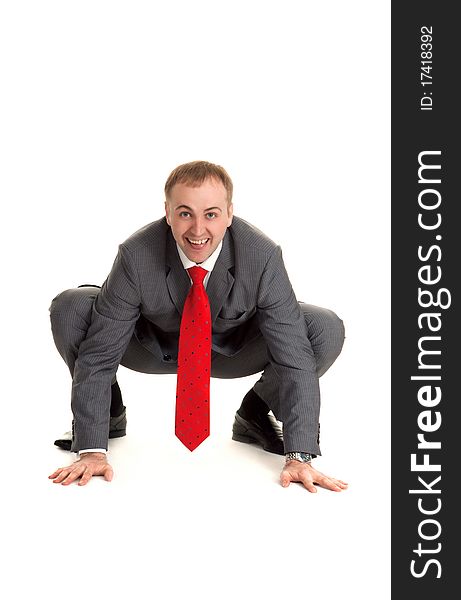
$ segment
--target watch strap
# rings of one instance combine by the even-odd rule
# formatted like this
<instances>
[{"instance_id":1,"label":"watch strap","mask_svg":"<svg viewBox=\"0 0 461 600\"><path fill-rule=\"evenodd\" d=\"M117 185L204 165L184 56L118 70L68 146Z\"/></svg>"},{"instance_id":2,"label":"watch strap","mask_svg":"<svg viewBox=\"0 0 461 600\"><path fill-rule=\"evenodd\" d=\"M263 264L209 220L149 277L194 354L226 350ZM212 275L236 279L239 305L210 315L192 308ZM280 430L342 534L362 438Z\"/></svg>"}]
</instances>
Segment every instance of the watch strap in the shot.
<instances>
[{"instance_id":1,"label":"watch strap","mask_svg":"<svg viewBox=\"0 0 461 600\"><path fill-rule=\"evenodd\" d=\"M285 454L285 461L286 463L292 460L295 460L304 463L309 463L311 462L313 457L312 454L304 452L291 452Z\"/></svg>"}]
</instances>

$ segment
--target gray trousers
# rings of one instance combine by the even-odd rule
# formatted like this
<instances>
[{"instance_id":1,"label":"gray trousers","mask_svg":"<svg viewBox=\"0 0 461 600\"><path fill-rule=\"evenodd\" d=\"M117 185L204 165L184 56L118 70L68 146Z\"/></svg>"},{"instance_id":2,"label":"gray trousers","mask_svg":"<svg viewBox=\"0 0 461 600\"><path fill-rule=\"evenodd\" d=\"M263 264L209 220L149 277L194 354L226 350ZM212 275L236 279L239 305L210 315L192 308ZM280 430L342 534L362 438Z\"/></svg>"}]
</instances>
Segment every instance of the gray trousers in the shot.
<instances>
[{"instance_id":1,"label":"gray trousers","mask_svg":"<svg viewBox=\"0 0 461 600\"><path fill-rule=\"evenodd\" d=\"M50 307L51 328L56 347L67 365L72 377L80 344L86 336L91 320L92 305L100 289L96 286L85 285L77 288L66 290L54 298ZM278 378L269 360L267 346L261 333L237 354L230 357L212 351L211 368L211 376L224 379L243 377L262 372L262 376L254 385L254 391L271 409L276 417L278 412ZM299 302L305 319L307 335L315 356L318 378L325 373L340 353L344 342L344 324L331 310ZM132 370L149 374L175 374L177 369L177 363L165 361L165 357L154 355L142 345L133 334L120 364Z\"/></svg>"}]
</instances>

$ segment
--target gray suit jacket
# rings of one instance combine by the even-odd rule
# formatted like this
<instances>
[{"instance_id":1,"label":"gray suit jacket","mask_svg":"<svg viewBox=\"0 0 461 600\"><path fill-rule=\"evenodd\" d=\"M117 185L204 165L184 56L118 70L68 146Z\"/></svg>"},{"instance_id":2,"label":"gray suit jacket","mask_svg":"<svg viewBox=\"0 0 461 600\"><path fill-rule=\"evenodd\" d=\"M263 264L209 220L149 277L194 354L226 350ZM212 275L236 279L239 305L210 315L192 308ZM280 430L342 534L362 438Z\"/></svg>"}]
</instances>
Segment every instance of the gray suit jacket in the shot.
<instances>
[{"instance_id":1,"label":"gray suit jacket","mask_svg":"<svg viewBox=\"0 0 461 600\"><path fill-rule=\"evenodd\" d=\"M284 424L285 451L307 447L313 454L320 454L317 437L318 433L319 399L315 359L308 339L305 321L285 270L280 247L257 229L242 219L235 216L223 239L223 247L207 284L207 292L211 306L213 351L229 356L236 353L261 332L267 345L271 364L275 370L279 387L277 416ZM170 228L163 218L142 228L121 244L113 266L94 303L91 323L85 340L81 343L74 373L72 392L72 409L74 416L74 432L73 451L86 448L107 448L112 380L133 333L150 352L177 358L181 313L191 282L182 264Z\"/></svg>"}]
</instances>

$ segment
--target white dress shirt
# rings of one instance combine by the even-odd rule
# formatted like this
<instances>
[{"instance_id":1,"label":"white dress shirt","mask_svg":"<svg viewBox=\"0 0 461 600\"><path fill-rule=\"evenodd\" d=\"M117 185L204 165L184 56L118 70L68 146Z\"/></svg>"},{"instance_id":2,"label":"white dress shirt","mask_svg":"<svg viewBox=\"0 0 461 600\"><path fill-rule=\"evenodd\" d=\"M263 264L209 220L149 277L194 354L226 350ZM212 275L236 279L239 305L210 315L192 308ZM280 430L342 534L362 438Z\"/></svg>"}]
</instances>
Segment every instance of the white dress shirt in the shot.
<instances>
[{"instance_id":1,"label":"white dress shirt","mask_svg":"<svg viewBox=\"0 0 461 600\"><path fill-rule=\"evenodd\" d=\"M183 265L186 270L194 266L199 266L204 269L208 271L208 272L204 279L203 283L205 288L206 288L211 273L219 256L220 252L222 248L222 240L216 249L206 260L201 263L196 263L190 260L185 254L177 243L177 247L180 258Z\"/></svg>"},{"instance_id":2,"label":"white dress shirt","mask_svg":"<svg viewBox=\"0 0 461 600\"><path fill-rule=\"evenodd\" d=\"M203 284L206 289L211 272L214 267L222 248L222 240L215 250L206 260L201 263L196 263L190 260L185 254L178 244L177 245L179 256L183 265L186 270L194 266L199 266L208 271L208 272L204 279ZM87 449L79 451L79 455L90 452L98 452L106 454L107 453L106 449L96 448L94 449ZM191 280L191 286L192 284L192 278Z\"/></svg>"}]
</instances>

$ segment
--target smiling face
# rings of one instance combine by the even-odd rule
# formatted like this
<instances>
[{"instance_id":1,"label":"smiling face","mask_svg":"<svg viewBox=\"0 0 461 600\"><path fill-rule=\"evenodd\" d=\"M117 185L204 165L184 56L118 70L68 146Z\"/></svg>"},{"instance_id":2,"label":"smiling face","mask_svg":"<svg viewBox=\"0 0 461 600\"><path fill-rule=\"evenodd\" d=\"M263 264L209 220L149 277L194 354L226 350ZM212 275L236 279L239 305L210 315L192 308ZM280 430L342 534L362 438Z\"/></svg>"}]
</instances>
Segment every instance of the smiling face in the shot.
<instances>
[{"instance_id":1,"label":"smiling face","mask_svg":"<svg viewBox=\"0 0 461 600\"><path fill-rule=\"evenodd\" d=\"M191 187L180 182L173 186L165 203L165 207L167 223L171 226L173 237L188 258L193 262L200 263L206 260L218 246L232 222L233 206L227 201L227 191L221 182L214 179L207 179L199 187Z\"/></svg>"}]
</instances>

